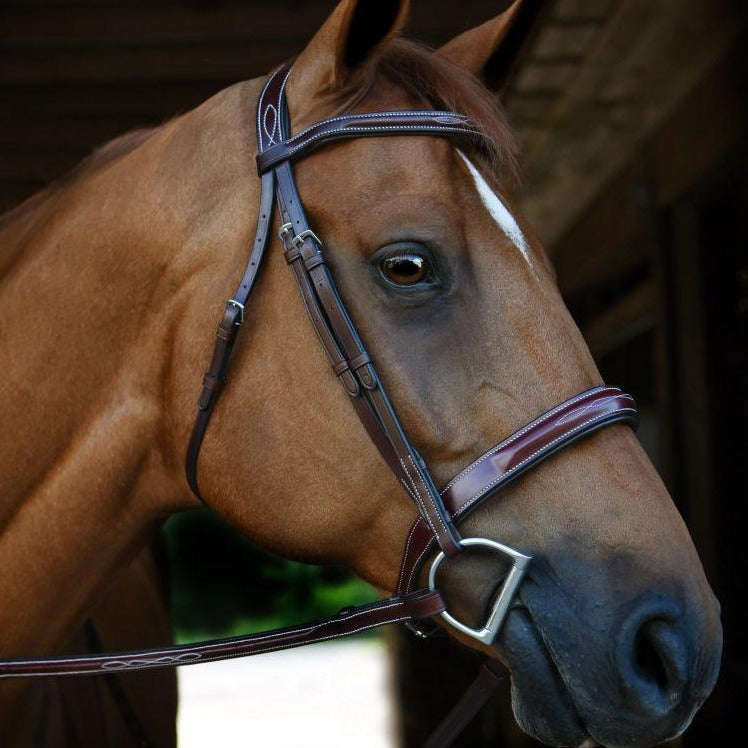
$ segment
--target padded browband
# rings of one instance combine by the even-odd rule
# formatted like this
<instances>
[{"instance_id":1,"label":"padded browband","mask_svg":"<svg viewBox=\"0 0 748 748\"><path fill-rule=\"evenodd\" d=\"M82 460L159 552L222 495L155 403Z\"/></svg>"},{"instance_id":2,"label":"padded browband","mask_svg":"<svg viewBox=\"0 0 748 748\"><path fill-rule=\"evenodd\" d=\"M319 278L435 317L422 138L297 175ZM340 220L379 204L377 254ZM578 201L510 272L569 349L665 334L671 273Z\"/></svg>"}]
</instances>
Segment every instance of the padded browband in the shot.
<instances>
[{"instance_id":1,"label":"padded browband","mask_svg":"<svg viewBox=\"0 0 748 748\"><path fill-rule=\"evenodd\" d=\"M272 145L257 155L257 172L261 175L285 161L293 161L305 156L315 148L328 142L352 138L414 134L440 135L455 138L465 138L479 143L485 136L473 127L465 116L446 111L426 110L422 111L394 111L343 115L318 122L286 140Z\"/></svg>"}]
</instances>

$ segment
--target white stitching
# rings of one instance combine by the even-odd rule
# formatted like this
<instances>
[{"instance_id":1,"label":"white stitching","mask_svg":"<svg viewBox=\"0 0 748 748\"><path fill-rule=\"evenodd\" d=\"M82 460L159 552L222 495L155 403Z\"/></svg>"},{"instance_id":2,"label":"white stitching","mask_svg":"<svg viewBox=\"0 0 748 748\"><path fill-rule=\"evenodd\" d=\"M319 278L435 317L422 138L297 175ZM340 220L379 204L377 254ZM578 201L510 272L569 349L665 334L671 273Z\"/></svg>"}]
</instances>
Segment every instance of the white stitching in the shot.
<instances>
[{"instance_id":1,"label":"white stitching","mask_svg":"<svg viewBox=\"0 0 748 748\"><path fill-rule=\"evenodd\" d=\"M438 539L438 533L433 523L422 495L405 462L401 458L400 463L406 475L411 483L412 490L409 490L410 494L415 498L417 503L421 509L421 513L426 520L434 536ZM432 505L436 509L436 505L427 488L426 490ZM442 521L437 509L436 514L446 533L446 527ZM426 489L425 483L419 473L420 480ZM412 458L409 454L410 461L413 462Z\"/></svg>"},{"instance_id":2,"label":"white stitching","mask_svg":"<svg viewBox=\"0 0 748 748\"><path fill-rule=\"evenodd\" d=\"M395 601L378 607L373 609L363 609L354 612L341 618L341 620L351 621L360 616L370 614L373 612L382 612L399 606L403 604L399 599ZM214 646L216 646L215 642L209 642L203 645L194 645L189 652L175 652L167 656L182 656L186 654L195 654L204 652ZM335 622L335 617L333 619L294 630L286 633L295 636L299 636L322 626ZM253 634L250 642L245 642L245 645L255 642L278 636L279 632L276 631L265 634ZM45 660L30 660L27 664L36 665L41 665L50 664ZM70 658L72 661L85 662L85 658ZM405 615L404 619L411 616ZM371 626L380 624L371 624Z\"/></svg>"},{"instance_id":3,"label":"white stitching","mask_svg":"<svg viewBox=\"0 0 748 748\"><path fill-rule=\"evenodd\" d=\"M301 646L318 643L329 640L351 635L382 625L387 625L400 622L406 620L411 620L413 616L406 614L402 616L386 622L386 624L378 623L369 624L341 634L332 634L322 637L315 637L312 641L304 642L300 642L294 645L281 645L273 647L265 647L253 653L258 654L280 650L293 648L295 646ZM215 660L228 659L244 656L240 653L217 657Z\"/></svg>"},{"instance_id":4,"label":"white stitching","mask_svg":"<svg viewBox=\"0 0 748 748\"><path fill-rule=\"evenodd\" d=\"M290 66L286 74L280 88L279 98L279 102L283 102L285 96L285 92L286 86L293 68Z\"/></svg>"},{"instance_id":5,"label":"white stitching","mask_svg":"<svg viewBox=\"0 0 748 748\"><path fill-rule=\"evenodd\" d=\"M258 102L256 118L257 130L258 138L260 142L258 142L258 150L262 151L264 148L262 143L261 118L261 113L264 107L263 103L266 92L272 78L272 74L271 74L261 92L260 97Z\"/></svg>"},{"instance_id":6,"label":"white stitching","mask_svg":"<svg viewBox=\"0 0 748 748\"><path fill-rule=\"evenodd\" d=\"M412 566L408 581L408 586L406 587L406 591L410 589L410 588L413 583L413 577L417 570L420 566L424 557L430 549L431 541L429 541L428 545L424 549L419 556L416 561Z\"/></svg>"},{"instance_id":7,"label":"white stitching","mask_svg":"<svg viewBox=\"0 0 748 748\"><path fill-rule=\"evenodd\" d=\"M599 420L603 420L610 414L602 414L600 417L591 419L568 431L556 439L535 452L506 473L501 476L495 481L481 489L481 491L475 495L454 514L455 518L459 517L482 495L491 488L512 476L515 472L530 460L531 460L541 452L558 442L591 424ZM404 588L406 592L412 587L414 575L422 563L423 559L429 551L432 542L430 539L427 545L412 565L408 579L407 586ZM632 413L636 413L635 408L626 408L619 412L626 411ZM400 578L402 578L403 567L401 571ZM415 531L415 524L411 531Z\"/></svg>"},{"instance_id":8,"label":"white stitching","mask_svg":"<svg viewBox=\"0 0 748 748\"><path fill-rule=\"evenodd\" d=\"M352 635L379 626L392 624L414 618L409 613L402 616L383 623L375 623L364 625L350 631L340 634L332 634L321 637L316 637L312 640L307 642L300 642L297 644L287 645L289 644L261 648L252 654L258 654L265 653L307 645ZM239 653L213 656L212 654L209 659L203 660L203 662L226 660L247 655Z\"/></svg>"},{"instance_id":9,"label":"white stitching","mask_svg":"<svg viewBox=\"0 0 748 748\"><path fill-rule=\"evenodd\" d=\"M431 531L432 535L436 538L438 534L430 518L419 492L417 495L415 491L415 486L411 487L401 477L400 482L413 499L419 509L419 514L424 517ZM402 459L400 461L407 477L412 481L411 477L408 473Z\"/></svg>"},{"instance_id":10,"label":"white stitching","mask_svg":"<svg viewBox=\"0 0 748 748\"><path fill-rule=\"evenodd\" d=\"M348 114L344 115L340 115L316 122L297 133L290 138L288 142L301 138L307 133L322 125L335 122L347 120L352 121L358 121L364 119L386 118L394 116L399 117L411 117L415 118L424 117L441 117L448 116L458 118L463 122L469 122L468 117L453 112L442 110L391 110L393 111Z\"/></svg>"},{"instance_id":11,"label":"white stitching","mask_svg":"<svg viewBox=\"0 0 748 748\"><path fill-rule=\"evenodd\" d=\"M469 130L456 126L451 127L443 126L419 125L373 125L368 127L359 127L347 129L343 133L360 134L393 131L399 132L412 130L419 132L442 132L451 134L468 133L483 136L478 130ZM287 160L300 150L305 148L316 141L337 135L339 131L332 133L323 131L287 151L283 157L283 160Z\"/></svg>"},{"instance_id":12,"label":"white stitching","mask_svg":"<svg viewBox=\"0 0 748 748\"><path fill-rule=\"evenodd\" d=\"M364 625L344 633L332 634L320 637L315 637L312 641L287 644L281 644L276 646L264 647L254 651L253 654L258 654L287 649L320 642L352 635L356 633L383 625L388 625L412 619L413 615L407 614L383 623L379 622ZM203 663L225 660L248 655L244 653L236 652L221 654L208 654L206 658L199 660ZM76 671L80 674L101 672L102 667L91 665L89 670ZM17 673L2 677L27 677L28 673ZM49 664L42 660L29 664ZM392 605L380 608L379 610L388 610ZM307 631L315 627L308 627L299 631ZM357 615L372 611L360 611Z\"/></svg>"},{"instance_id":13,"label":"white stitching","mask_svg":"<svg viewBox=\"0 0 748 748\"><path fill-rule=\"evenodd\" d=\"M576 432L584 429L595 422L604 420L611 415L606 413L586 421L571 429L545 445L518 463L512 468L501 476L485 486L465 503L460 508L456 515L461 515L471 506L473 502L498 483L512 475L520 468L535 457ZM625 411L636 413L635 408L624 408L618 411L620 413Z\"/></svg>"},{"instance_id":14,"label":"white stitching","mask_svg":"<svg viewBox=\"0 0 748 748\"><path fill-rule=\"evenodd\" d=\"M620 393L622 392L616 388L607 387L603 385L588 391L560 404L528 424L494 447L489 450L462 471L441 490L442 495L465 475L466 475L486 459L492 456L516 441L529 431L544 423L556 414L565 408L570 407L592 395L598 394L603 391L608 390Z\"/></svg>"},{"instance_id":15,"label":"white stitching","mask_svg":"<svg viewBox=\"0 0 748 748\"><path fill-rule=\"evenodd\" d=\"M412 454L408 453L408 457L413 468L425 492L429 499L434 510L435 515L439 521L445 532L448 532L446 525L442 517L434 497L425 482L421 473L418 469L413 458Z\"/></svg>"},{"instance_id":16,"label":"white stitching","mask_svg":"<svg viewBox=\"0 0 748 748\"><path fill-rule=\"evenodd\" d=\"M263 128L268 139L268 145L276 145L275 134L278 129L280 124L278 112L273 104L268 104L263 113ZM268 116L272 111L273 117L272 130L269 129L267 124Z\"/></svg>"},{"instance_id":17,"label":"white stitching","mask_svg":"<svg viewBox=\"0 0 748 748\"><path fill-rule=\"evenodd\" d=\"M416 530L418 526L418 521L416 521L411 528L406 543L405 549L403 555L403 562L407 559L412 539ZM398 591L401 585L405 568L404 563L401 567L396 588Z\"/></svg>"},{"instance_id":18,"label":"white stitching","mask_svg":"<svg viewBox=\"0 0 748 748\"><path fill-rule=\"evenodd\" d=\"M595 402L584 406L576 410L572 413L567 414L558 420L557 424L562 424L569 420L572 416L581 414L582 413L607 402L618 399L622 395L616 394L597 400Z\"/></svg>"},{"instance_id":19,"label":"white stitching","mask_svg":"<svg viewBox=\"0 0 748 748\"><path fill-rule=\"evenodd\" d=\"M260 142L258 142L258 150L261 152L265 150L265 146L262 142L262 130L261 115L264 115L265 107L264 101L269 87L277 72L276 69L269 77L261 93L257 109L257 131ZM292 68L289 68L281 85L281 96L279 100L281 100ZM280 120L278 116L278 122L280 127Z\"/></svg>"}]
</instances>

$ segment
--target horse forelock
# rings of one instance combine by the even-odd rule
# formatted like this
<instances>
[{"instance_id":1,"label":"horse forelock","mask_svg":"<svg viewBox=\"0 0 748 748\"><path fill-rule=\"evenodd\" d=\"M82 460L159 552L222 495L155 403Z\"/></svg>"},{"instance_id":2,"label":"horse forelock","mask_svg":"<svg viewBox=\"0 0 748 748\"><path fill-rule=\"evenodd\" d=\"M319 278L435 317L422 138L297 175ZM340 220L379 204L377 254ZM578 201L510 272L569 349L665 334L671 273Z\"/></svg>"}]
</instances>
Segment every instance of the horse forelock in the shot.
<instances>
[{"instance_id":1,"label":"horse forelock","mask_svg":"<svg viewBox=\"0 0 748 748\"><path fill-rule=\"evenodd\" d=\"M337 91L333 103L334 110L326 112L324 116L339 114L363 103L381 76L413 97L417 106L452 111L465 115L485 137L481 147L491 167L505 182L515 181L519 174L518 157L519 147L495 94L490 91L469 71L424 45L410 40L398 38L386 43L377 57L366 67L361 75L352 77L351 82Z\"/></svg>"}]
</instances>

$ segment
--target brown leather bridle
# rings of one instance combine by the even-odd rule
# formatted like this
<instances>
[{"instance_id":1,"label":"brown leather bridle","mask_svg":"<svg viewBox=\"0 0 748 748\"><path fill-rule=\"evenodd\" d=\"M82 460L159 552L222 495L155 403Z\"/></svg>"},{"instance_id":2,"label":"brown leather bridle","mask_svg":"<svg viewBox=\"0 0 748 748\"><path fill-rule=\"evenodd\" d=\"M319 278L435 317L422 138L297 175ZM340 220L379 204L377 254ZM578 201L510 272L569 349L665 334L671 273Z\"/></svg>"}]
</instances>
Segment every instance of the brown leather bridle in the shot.
<instances>
[{"instance_id":1,"label":"brown leather bridle","mask_svg":"<svg viewBox=\"0 0 748 748\"><path fill-rule=\"evenodd\" d=\"M245 272L233 297L228 300L217 332L214 350L198 401L198 411L186 453L186 477L191 490L199 497L197 470L200 448L216 402L226 381L231 354L270 235L275 205L282 221L279 232L286 261L293 273L315 331L362 424L386 462L420 512L408 535L396 592L393 597L364 606L343 609L338 615L309 624L241 637L133 652L0 661L0 677L13 677L97 673L189 664L262 653L336 638L393 622L413 623L440 615L454 628L484 644L491 644L497 636L532 557L488 538L462 538L455 524L498 490L568 444L616 422L636 426L637 416L633 399L617 388L602 386L587 390L548 411L482 455L439 491L426 464L407 437L375 367L341 299L322 252L322 243L307 222L291 164L324 144L347 138L416 135L447 137L479 146L484 137L464 116L446 111L400 111L342 115L323 120L291 137L285 91L291 65L284 65L270 76L260 96L257 111L258 172L261 178L261 195L256 233ZM509 561L509 570L484 626L474 630L452 617L437 586L437 571L443 561L476 544L496 552ZM429 742L429 746L447 745L488 696L502 674L496 661L486 661L477 680ZM439 551L430 568L428 588L417 587L424 560L437 546Z\"/></svg>"}]
</instances>

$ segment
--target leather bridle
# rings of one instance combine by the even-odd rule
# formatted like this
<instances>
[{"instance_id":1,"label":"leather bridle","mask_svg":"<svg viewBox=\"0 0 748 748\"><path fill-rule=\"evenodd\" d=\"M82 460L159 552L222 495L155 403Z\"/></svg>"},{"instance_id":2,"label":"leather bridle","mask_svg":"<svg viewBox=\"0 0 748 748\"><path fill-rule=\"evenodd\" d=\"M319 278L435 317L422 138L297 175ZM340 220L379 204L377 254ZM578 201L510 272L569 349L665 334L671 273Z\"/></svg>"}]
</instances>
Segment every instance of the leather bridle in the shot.
<instances>
[{"instance_id":1,"label":"leather bridle","mask_svg":"<svg viewBox=\"0 0 748 748\"><path fill-rule=\"evenodd\" d=\"M96 673L188 664L261 653L336 638L385 624L404 621L412 624L440 615L450 626L488 646L495 640L532 557L488 538L462 538L456 524L489 496L560 449L614 422L636 426L637 416L633 399L617 388L602 386L587 390L548 411L482 455L439 491L426 464L406 435L375 366L342 301L324 257L322 243L307 221L291 164L324 144L348 138L426 135L456 139L479 147L484 136L462 115L444 111L399 111L341 115L323 120L292 136L285 89L291 67L287 64L271 74L261 94L257 110L257 163L262 185L257 227L246 270L218 325L214 350L198 401L198 412L186 452L186 476L191 490L200 497L197 478L198 456L214 407L226 381L231 355L269 239L275 205L281 220L279 233L285 258L295 278L312 324L336 374L369 436L420 513L408 535L395 596L385 600L341 611L338 615L309 624L241 637L109 655L93 654L47 658L0 661L0 677ZM475 544L496 552L509 562L509 570L485 624L474 630L451 616L437 585L437 571L443 562ZM501 678L496 661L487 661L473 687L428 745L446 745L492 690L485 685ZM425 558L438 547L426 588L417 587Z\"/></svg>"}]
</instances>

